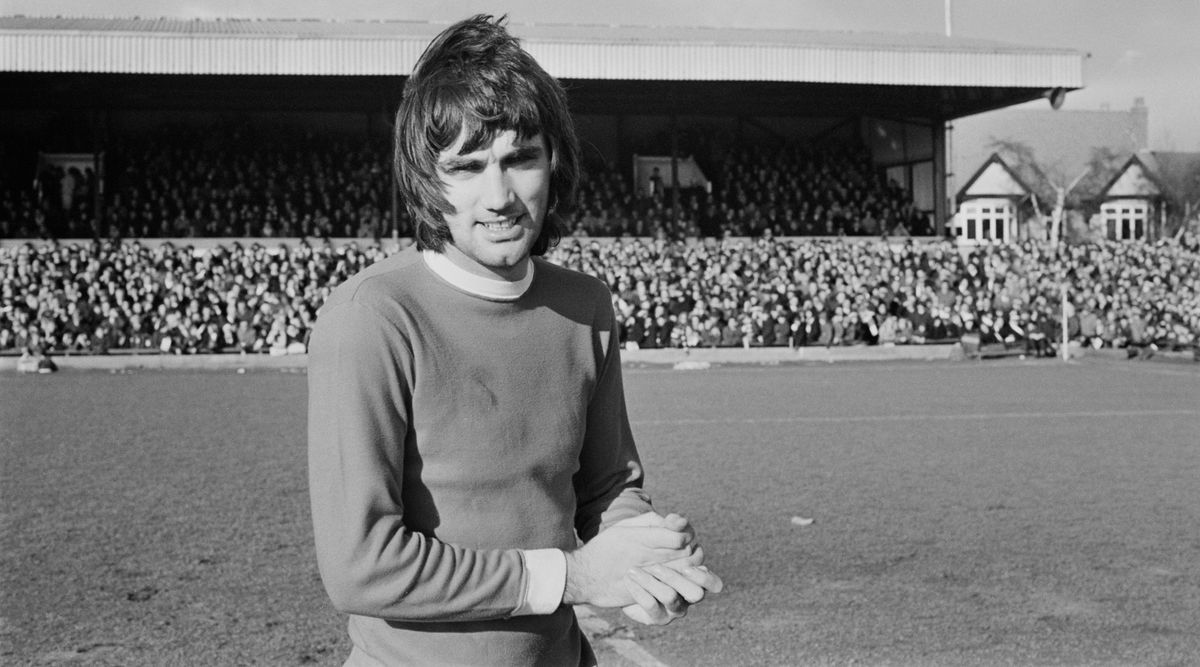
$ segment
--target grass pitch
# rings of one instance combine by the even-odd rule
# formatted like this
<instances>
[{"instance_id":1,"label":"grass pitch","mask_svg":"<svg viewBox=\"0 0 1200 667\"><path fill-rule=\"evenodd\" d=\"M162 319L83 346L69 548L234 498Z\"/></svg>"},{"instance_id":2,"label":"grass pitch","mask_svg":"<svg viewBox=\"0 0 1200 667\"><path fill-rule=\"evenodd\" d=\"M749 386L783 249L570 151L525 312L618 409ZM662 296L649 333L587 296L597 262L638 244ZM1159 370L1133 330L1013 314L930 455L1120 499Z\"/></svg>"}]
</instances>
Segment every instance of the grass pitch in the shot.
<instances>
[{"instance_id":1,"label":"grass pitch","mask_svg":"<svg viewBox=\"0 0 1200 667\"><path fill-rule=\"evenodd\" d=\"M1191 664L1200 658L1200 371L1193 364L1083 362L889 363L722 368L694 373L635 367L625 371L630 412L658 507L687 514L697 525L712 566L724 576L728 589L668 628L628 627L644 648L669 665L891 664L896 665L1087 664ZM348 652L343 622L329 607L315 573L305 482L305 377L299 373L165 372L122 374L68 371L52 376L0 376L0 663L7 665L338 665ZM627 625L619 613L603 612L611 626Z\"/></svg>"}]
</instances>

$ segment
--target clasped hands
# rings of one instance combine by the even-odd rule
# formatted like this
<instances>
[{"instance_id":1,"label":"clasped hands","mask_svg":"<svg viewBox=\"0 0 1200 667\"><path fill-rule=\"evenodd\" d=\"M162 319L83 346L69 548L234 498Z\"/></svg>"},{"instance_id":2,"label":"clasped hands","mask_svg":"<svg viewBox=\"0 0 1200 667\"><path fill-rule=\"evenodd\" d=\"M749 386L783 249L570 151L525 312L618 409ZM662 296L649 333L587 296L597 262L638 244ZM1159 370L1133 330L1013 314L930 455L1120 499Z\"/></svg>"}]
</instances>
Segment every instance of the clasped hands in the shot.
<instances>
[{"instance_id":1,"label":"clasped hands","mask_svg":"<svg viewBox=\"0 0 1200 667\"><path fill-rule=\"evenodd\" d=\"M689 606L702 600L708 592L720 592L724 582L703 564L704 554L687 519L676 514L661 516L653 512L646 513L616 522L580 548L567 554L567 580L564 601L569 604L589 604L601 607L620 607L628 617L643 624L662 625L686 615Z\"/></svg>"}]
</instances>

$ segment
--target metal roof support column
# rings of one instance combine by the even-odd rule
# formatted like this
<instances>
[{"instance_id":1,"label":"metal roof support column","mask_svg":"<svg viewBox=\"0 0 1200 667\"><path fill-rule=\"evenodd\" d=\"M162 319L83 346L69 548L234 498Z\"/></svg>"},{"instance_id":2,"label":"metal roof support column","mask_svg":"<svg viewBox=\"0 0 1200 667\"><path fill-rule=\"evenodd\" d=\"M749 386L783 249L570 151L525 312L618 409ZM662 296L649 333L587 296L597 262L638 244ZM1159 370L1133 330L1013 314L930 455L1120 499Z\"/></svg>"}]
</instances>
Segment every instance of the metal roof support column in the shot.
<instances>
[{"instance_id":1,"label":"metal roof support column","mask_svg":"<svg viewBox=\"0 0 1200 667\"><path fill-rule=\"evenodd\" d=\"M946 235L946 224L949 220L949 209L947 187L947 123L941 119L936 119L932 127L933 139L933 164L934 176L933 180L934 194L934 223L936 234L942 237Z\"/></svg>"},{"instance_id":2,"label":"metal roof support column","mask_svg":"<svg viewBox=\"0 0 1200 667\"><path fill-rule=\"evenodd\" d=\"M88 113L93 157L92 176L93 182L89 184L92 198L91 204L92 224L91 234L98 236L104 233L101 226L103 224L104 208L102 200L102 186L103 170L101 162L103 147L100 136L101 114L108 112L94 111Z\"/></svg>"},{"instance_id":3,"label":"metal roof support column","mask_svg":"<svg viewBox=\"0 0 1200 667\"><path fill-rule=\"evenodd\" d=\"M670 227L673 231L679 220L679 186L678 161L678 118L676 114L672 113L670 117L671 147L671 182L672 186L671 193L671 222Z\"/></svg>"},{"instance_id":4,"label":"metal roof support column","mask_svg":"<svg viewBox=\"0 0 1200 667\"><path fill-rule=\"evenodd\" d=\"M628 143L626 139L626 135L625 114L617 114L615 118L615 128L616 142L614 155L616 159L612 165L605 165L607 167L624 164L632 164L631 155L628 149ZM637 193L636 172L630 174L629 182L633 185L633 190L631 196L636 197Z\"/></svg>"}]
</instances>

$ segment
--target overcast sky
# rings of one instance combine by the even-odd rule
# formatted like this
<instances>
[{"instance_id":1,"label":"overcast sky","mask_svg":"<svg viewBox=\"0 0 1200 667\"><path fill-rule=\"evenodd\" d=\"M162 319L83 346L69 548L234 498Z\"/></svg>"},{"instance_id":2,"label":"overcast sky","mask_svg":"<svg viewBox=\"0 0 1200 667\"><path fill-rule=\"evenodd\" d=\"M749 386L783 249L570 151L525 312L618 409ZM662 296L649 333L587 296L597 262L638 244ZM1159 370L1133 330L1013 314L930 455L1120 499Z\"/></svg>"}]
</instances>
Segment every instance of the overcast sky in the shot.
<instances>
[{"instance_id":1,"label":"overcast sky","mask_svg":"<svg viewBox=\"0 0 1200 667\"><path fill-rule=\"evenodd\" d=\"M539 22L644 25L705 25L714 26L944 33L946 0L500 0L488 3L475 0L337 0L333 3L303 0L0 0L0 15L216 18L308 18L345 20L404 19L450 22L474 13L508 13L513 24ZM1144 97L1149 108L1151 148L1200 152L1200 0L952 0L951 27L955 36L986 38L1016 44L1073 48L1091 55L1085 67L1085 89L1068 94L1064 109L1129 109L1136 97Z\"/></svg>"}]
</instances>

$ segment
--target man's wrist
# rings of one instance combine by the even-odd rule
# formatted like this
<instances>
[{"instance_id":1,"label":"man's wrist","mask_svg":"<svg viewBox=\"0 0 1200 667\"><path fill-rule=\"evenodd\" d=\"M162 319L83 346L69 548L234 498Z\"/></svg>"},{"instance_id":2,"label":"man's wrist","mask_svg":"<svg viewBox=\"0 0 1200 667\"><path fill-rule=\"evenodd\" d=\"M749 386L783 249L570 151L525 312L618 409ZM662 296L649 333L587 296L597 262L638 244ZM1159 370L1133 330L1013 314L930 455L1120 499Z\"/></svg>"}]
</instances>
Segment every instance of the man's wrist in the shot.
<instances>
[{"instance_id":1,"label":"man's wrist","mask_svg":"<svg viewBox=\"0 0 1200 667\"><path fill-rule=\"evenodd\" d=\"M581 583L579 579L582 569L579 559L579 549L564 554L566 565L563 598L563 603L569 605L581 604L585 602Z\"/></svg>"}]
</instances>

